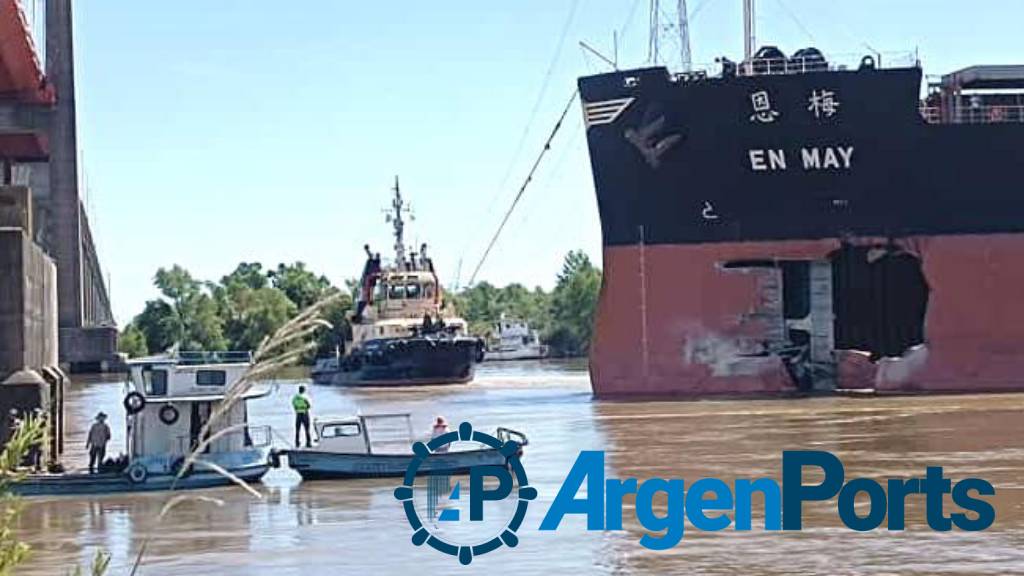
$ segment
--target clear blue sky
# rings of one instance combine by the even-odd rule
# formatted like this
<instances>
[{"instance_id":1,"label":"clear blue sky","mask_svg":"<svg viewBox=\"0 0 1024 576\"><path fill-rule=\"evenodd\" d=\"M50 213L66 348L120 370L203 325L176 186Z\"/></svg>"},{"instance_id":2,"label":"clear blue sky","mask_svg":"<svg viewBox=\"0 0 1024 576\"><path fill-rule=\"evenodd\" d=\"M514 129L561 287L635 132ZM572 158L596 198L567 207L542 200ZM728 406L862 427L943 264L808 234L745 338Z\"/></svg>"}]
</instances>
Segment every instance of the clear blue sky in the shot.
<instances>
[{"instance_id":1,"label":"clear blue sky","mask_svg":"<svg viewBox=\"0 0 1024 576\"><path fill-rule=\"evenodd\" d=\"M646 56L648 0L373 2L322 1L287 3L259 0L180 0L173 2L76 2L79 122L88 207L105 272L109 273L116 318L124 324L156 293L151 281L156 267L180 263L202 279L218 279L241 261L259 261L267 265L300 260L339 283L359 273L364 242L386 253L391 240L381 214L396 173L417 214L408 240L429 242L445 281L453 282L460 257L464 283L580 75L606 69L577 46L581 39L611 54L612 30L620 30L619 57L622 66L643 65ZM861 0L854 2L807 0L758 0L759 42L776 44L788 52L810 45L838 54L919 50L926 73L939 74L974 63L1024 63L1020 34L1024 5L1018 0L988 0L969 5L945 0ZM551 287L565 252L580 247L600 261L600 231L578 103L480 277L502 285L512 281ZM689 0L694 63L712 62L716 55L742 56L741 0ZM678 45L666 37L662 44L671 57Z\"/></svg>"}]
</instances>

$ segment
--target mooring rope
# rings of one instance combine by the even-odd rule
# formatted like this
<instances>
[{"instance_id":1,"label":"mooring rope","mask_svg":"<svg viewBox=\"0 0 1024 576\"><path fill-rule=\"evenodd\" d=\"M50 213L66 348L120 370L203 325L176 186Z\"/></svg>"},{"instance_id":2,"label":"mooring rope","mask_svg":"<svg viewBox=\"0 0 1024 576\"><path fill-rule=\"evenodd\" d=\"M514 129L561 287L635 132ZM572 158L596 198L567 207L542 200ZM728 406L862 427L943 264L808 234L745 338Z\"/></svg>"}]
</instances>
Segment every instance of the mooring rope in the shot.
<instances>
[{"instance_id":1,"label":"mooring rope","mask_svg":"<svg viewBox=\"0 0 1024 576\"><path fill-rule=\"evenodd\" d=\"M494 246L502 231L531 181L543 158L550 149L552 141L562 125L565 118L576 99L578 92L577 88L568 100L559 118L545 142L544 146L531 168L525 180L513 200L512 204L506 212L500 224L491 239L479 262L476 266L467 285L472 286L475 279Z\"/></svg>"}]
</instances>

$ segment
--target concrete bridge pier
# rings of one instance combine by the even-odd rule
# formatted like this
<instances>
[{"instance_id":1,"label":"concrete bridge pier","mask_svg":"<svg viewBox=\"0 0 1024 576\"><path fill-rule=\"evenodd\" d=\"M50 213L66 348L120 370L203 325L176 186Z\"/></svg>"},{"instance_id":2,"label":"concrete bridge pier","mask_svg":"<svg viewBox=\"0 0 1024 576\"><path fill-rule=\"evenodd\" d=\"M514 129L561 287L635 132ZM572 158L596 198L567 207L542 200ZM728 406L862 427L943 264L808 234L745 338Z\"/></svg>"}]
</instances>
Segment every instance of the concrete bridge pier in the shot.
<instances>
[{"instance_id":1,"label":"concrete bridge pier","mask_svg":"<svg viewBox=\"0 0 1024 576\"><path fill-rule=\"evenodd\" d=\"M32 196L28 188L23 186L0 186L0 267L5 273L0 276L0 444L5 443L12 433L15 420L31 414L45 414L49 420L50 442L32 455L36 465L50 467L58 462L63 449L65 374L58 368L57 285L57 270L53 261L33 239Z\"/></svg>"},{"instance_id":2,"label":"concrete bridge pier","mask_svg":"<svg viewBox=\"0 0 1024 576\"><path fill-rule=\"evenodd\" d=\"M123 361L117 352L118 331L112 315L108 294L100 266L87 216L83 208L79 189L72 12L72 0L47 0L45 13L46 79L53 86L56 98L51 110L48 126L49 162L47 198L49 203L46 244L57 266L59 336L59 353L61 365L71 372L103 372L122 369Z\"/></svg>"}]
</instances>

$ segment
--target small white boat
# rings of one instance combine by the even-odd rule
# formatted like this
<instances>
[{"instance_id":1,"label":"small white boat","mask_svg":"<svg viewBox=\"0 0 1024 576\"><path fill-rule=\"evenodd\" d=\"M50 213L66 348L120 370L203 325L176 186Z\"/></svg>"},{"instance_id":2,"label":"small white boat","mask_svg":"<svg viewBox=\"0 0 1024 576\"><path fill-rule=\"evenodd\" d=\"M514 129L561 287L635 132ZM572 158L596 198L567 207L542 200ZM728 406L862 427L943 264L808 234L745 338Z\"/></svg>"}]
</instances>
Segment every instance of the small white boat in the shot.
<instances>
[{"instance_id":1,"label":"small white boat","mask_svg":"<svg viewBox=\"0 0 1024 576\"><path fill-rule=\"evenodd\" d=\"M503 316L495 325L493 331L494 338L488 344L484 357L484 361L518 360L541 359L548 356L549 350L547 346L541 343L537 331L531 329L526 321L511 319L507 319Z\"/></svg>"},{"instance_id":2,"label":"small white boat","mask_svg":"<svg viewBox=\"0 0 1024 576\"><path fill-rule=\"evenodd\" d=\"M348 416L315 420L314 425L318 440L314 447L272 451L271 462L276 468L282 465L282 459L306 480L394 477L404 477L412 459L418 456L412 452L413 438L410 415L402 413ZM436 451L425 456L416 474L466 474L473 466L488 465L506 465L509 455L500 448L510 441L515 443L516 453L529 442L522 433L506 428L498 428L494 437L500 442L495 446L479 444L479 449Z\"/></svg>"},{"instance_id":3,"label":"small white boat","mask_svg":"<svg viewBox=\"0 0 1024 576\"><path fill-rule=\"evenodd\" d=\"M209 437L224 433L212 441L182 477L178 477L187 455L201 442L200 434L212 414L226 399L227 394L252 363L249 353L183 353L135 360L129 362L129 378L125 386L127 456L118 465L104 464L95 475L84 471L49 474L30 474L11 486L15 492L24 495L55 495L141 491L211 487L230 484L231 480L214 468L220 468L245 481L258 481L269 469L269 452L272 440L269 426L248 426L246 402L269 394L270 388L254 389L248 392L210 427Z\"/></svg>"}]
</instances>

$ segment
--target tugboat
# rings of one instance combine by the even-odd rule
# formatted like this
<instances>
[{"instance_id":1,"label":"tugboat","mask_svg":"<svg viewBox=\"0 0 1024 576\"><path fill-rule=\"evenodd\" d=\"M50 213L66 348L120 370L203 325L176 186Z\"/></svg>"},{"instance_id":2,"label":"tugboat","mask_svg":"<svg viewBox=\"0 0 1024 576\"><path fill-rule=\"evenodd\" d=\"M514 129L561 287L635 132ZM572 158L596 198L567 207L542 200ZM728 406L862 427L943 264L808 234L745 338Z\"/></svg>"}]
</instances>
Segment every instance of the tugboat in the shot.
<instances>
[{"instance_id":1,"label":"tugboat","mask_svg":"<svg viewBox=\"0 0 1024 576\"><path fill-rule=\"evenodd\" d=\"M180 474L188 454L201 443L200 434L211 416L225 401L233 384L239 380L251 364L251 355L247 352L181 352L174 354L130 361L123 404L126 412L127 455L105 461L95 474L79 471L60 473L31 473L12 483L12 491L24 496L91 494L201 488L228 485L233 482L221 470L248 482L258 481L269 469L271 435L269 426L247 426L247 401L268 395L270 387L250 390L207 431L213 439L191 468Z\"/></svg>"},{"instance_id":2,"label":"tugboat","mask_svg":"<svg viewBox=\"0 0 1024 576\"><path fill-rule=\"evenodd\" d=\"M526 321L506 318L503 316L494 326L493 333L495 337L493 341L489 343L485 353L484 361L529 360L542 359L547 357L549 350L547 346L541 343L538 332L532 329Z\"/></svg>"},{"instance_id":3,"label":"tugboat","mask_svg":"<svg viewBox=\"0 0 1024 576\"><path fill-rule=\"evenodd\" d=\"M456 315L450 302L446 301L432 259L428 257L426 244L421 245L419 252L407 251L404 241L404 216L409 213L396 178L392 205L386 220L393 225L395 257L393 262L382 264L380 253L372 253L368 245L364 246L367 256L356 297L356 309L350 317L351 339L345 342L344 351L331 358L319 360L311 372L316 384L349 386L405 386L467 383L472 380L476 363L483 360L484 344L482 339L467 335L467 322Z\"/></svg>"}]
</instances>

